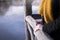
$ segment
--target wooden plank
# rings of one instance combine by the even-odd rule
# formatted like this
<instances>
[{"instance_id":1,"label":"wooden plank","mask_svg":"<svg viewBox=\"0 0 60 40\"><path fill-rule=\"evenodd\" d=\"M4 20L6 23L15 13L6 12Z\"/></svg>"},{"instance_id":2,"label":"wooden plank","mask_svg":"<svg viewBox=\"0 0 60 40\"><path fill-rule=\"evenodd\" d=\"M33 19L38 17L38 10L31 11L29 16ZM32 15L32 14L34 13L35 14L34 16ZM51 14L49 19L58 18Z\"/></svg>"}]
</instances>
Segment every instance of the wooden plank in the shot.
<instances>
[{"instance_id":1,"label":"wooden plank","mask_svg":"<svg viewBox=\"0 0 60 40\"><path fill-rule=\"evenodd\" d=\"M34 33L35 37L39 40L53 40L51 37L46 35L42 30L37 30L39 31L35 32ZM34 28L38 26L36 26L36 21L34 20L35 19L30 16L27 16L25 19L30 25L32 28L34 32L34 29ZM28 29L29 29L29 28L28 27ZM31 32L31 31L30 30L30 32Z\"/></svg>"},{"instance_id":2,"label":"wooden plank","mask_svg":"<svg viewBox=\"0 0 60 40\"><path fill-rule=\"evenodd\" d=\"M25 10L24 18L25 17L29 15L32 15L32 7L31 0L24 0ZM31 39L30 36L31 38L29 31L27 27L27 24L25 20L25 28L26 36L26 40L31 40ZM22 11L23 11L23 10L22 9Z\"/></svg>"},{"instance_id":3,"label":"wooden plank","mask_svg":"<svg viewBox=\"0 0 60 40\"><path fill-rule=\"evenodd\" d=\"M50 36L45 34L43 31L39 30L36 32L34 32L34 33L38 40L53 40Z\"/></svg>"},{"instance_id":4,"label":"wooden plank","mask_svg":"<svg viewBox=\"0 0 60 40\"><path fill-rule=\"evenodd\" d=\"M32 15L32 7L31 0L24 0L25 10L25 14L24 15L25 17L29 15ZM25 20L25 28L26 36L26 40L31 40L31 37L29 31L27 27L28 26Z\"/></svg>"},{"instance_id":5,"label":"wooden plank","mask_svg":"<svg viewBox=\"0 0 60 40\"><path fill-rule=\"evenodd\" d=\"M35 19L30 16L27 16L25 19L31 26L33 29L33 31L36 25L36 21L34 20Z\"/></svg>"},{"instance_id":6,"label":"wooden plank","mask_svg":"<svg viewBox=\"0 0 60 40\"><path fill-rule=\"evenodd\" d=\"M31 38L30 36L31 40L35 40L34 35L34 34L33 30L29 24L30 23L27 23L29 32L30 32L30 34Z\"/></svg>"},{"instance_id":7,"label":"wooden plank","mask_svg":"<svg viewBox=\"0 0 60 40\"><path fill-rule=\"evenodd\" d=\"M30 32L29 31L28 26L26 20L25 23L25 31L26 39L24 40L31 40Z\"/></svg>"}]
</instances>

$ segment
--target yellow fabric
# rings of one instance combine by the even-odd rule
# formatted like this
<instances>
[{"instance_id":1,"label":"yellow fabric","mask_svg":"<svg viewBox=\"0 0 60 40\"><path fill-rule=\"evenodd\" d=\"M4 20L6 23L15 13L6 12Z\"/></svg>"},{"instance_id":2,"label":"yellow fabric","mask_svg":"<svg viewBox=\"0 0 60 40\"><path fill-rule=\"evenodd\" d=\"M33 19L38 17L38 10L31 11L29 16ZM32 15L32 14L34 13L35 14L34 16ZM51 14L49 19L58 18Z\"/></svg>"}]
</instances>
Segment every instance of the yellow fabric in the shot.
<instances>
[{"instance_id":1,"label":"yellow fabric","mask_svg":"<svg viewBox=\"0 0 60 40\"><path fill-rule=\"evenodd\" d=\"M53 19L51 12L52 11L51 8L51 0L42 0L42 3L40 3L38 11L39 14L44 17L45 22L47 23L54 20Z\"/></svg>"}]
</instances>

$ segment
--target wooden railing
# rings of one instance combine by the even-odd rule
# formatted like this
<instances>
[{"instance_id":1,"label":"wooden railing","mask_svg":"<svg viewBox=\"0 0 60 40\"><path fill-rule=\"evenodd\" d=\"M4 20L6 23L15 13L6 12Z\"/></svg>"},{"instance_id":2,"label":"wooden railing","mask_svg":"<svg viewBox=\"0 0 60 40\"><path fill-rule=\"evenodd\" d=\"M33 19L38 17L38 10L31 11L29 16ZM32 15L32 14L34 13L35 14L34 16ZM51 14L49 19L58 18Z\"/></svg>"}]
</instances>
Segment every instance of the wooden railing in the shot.
<instances>
[{"instance_id":1,"label":"wooden railing","mask_svg":"<svg viewBox=\"0 0 60 40\"><path fill-rule=\"evenodd\" d=\"M26 40L53 40L50 38L51 37L47 35L47 34L40 30L36 32L34 32L34 28L37 27L36 23L37 19L41 21L39 22L43 22L41 23L44 24L44 18L42 17L38 14L33 14L32 11L32 4L33 0L24 0L25 10L25 16L24 14L25 18L25 30L26 36ZM41 20L41 18L42 18L42 19Z\"/></svg>"},{"instance_id":2,"label":"wooden railing","mask_svg":"<svg viewBox=\"0 0 60 40\"><path fill-rule=\"evenodd\" d=\"M32 15L34 16L26 16L25 19L27 31L28 35L27 33L28 36L27 37L28 39L26 40L53 40L49 37L51 36L46 35L43 31L40 30L36 32L34 32L34 28L38 25L36 25L36 19L37 19L35 16L37 15ZM41 23L43 21L39 19L37 20L40 20ZM36 18L32 18L34 17L35 17Z\"/></svg>"}]
</instances>

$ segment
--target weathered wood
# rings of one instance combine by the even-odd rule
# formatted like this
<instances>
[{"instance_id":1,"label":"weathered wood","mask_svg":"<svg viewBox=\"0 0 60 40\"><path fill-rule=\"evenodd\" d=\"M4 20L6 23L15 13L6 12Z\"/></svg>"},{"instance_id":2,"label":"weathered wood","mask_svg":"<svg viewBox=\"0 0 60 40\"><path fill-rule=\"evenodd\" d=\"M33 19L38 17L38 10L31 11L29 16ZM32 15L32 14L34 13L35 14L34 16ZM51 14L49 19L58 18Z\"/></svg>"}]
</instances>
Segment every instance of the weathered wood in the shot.
<instances>
[{"instance_id":1,"label":"weathered wood","mask_svg":"<svg viewBox=\"0 0 60 40\"><path fill-rule=\"evenodd\" d=\"M27 16L25 19L31 26L33 29L33 31L36 25L36 21L34 20L35 19L30 16Z\"/></svg>"},{"instance_id":2,"label":"weathered wood","mask_svg":"<svg viewBox=\"0 0 60 40\"><path fill-rule=\"evenodd\" d=\"M30 31L29 33L27 22L25 20L25 31L26 39L24 40L31 40Z\"/></svg>"},{"instance_id":3,"label":"weathered wood","mask_svg":"<svg viewBox=\"0 0 60 40\"><path fill-rule=\"evenodd\" d=\"M34 32L34 33L38 40L53 40L50 36L46 35L43 31L39 30L36 32Z\"/></svg>"},{"instance_id":4,"label":"weathered wood","mask_svg":"<svg viewBox=\"0 0 60 40\"><path fill-rule=\"evenodd\" d=\"M35 20L33 18L31 18L31 16L26 16L26 22L27 24L26 25L28 25L28 26L26 26L26 29L29 29L25 31L27 32L26 34L27 34L27 39L30 40L31 37L31 40L34 40L33 32L32 32L33 31L32 28L36 27L31 24L35 24L36 25L35 23ZM32 27L29 26L29 25L32 25ZM29 30L29 32L28 31ZM31 22L31 23L30 22ZM29 24L30 23L30 24ZM30 35L30 36L29 36Z\"/></svg>"},{"instance_id":5,"label":"weathered wood","mask_svg":"<svg viewBox=\"0 0 60 40\"><path fill-rule=\"evenodd\" d=\"M31 40L35 40L33 29L31 27L27 21L28 28L30 35Z\"/></svg>"},{"instance_id":6,"label":"weathered wood","mask_svg":"<svg viewBox=\"0 0 60 40\"><path fill-rule=\"evenodd\" d=\"M37 30L39 31L35 32L34 33L35 37L39 40L53 40L50 36L46 35L42 30ZM34 28L38 27L36 25L36 21L34 20L35 19L30 16L27 16L25 19L33 30L34 31ZM29 29L29 25L28 28L30 31L30 35L31 33L31 29Z\"/></svg>"},{"instance_id":7,"label":"weathered wood","mask_svg":"<svg viewBox=\"0 0 60 40\"><path fill-rule=\"evenodd\" d=\"M32 5L31 0L24 0L25 10L25 16L24 14L25 18L27 15L32 15ZM25 22L25 26L26 36L26 40L31 40L29 31L27 27L26 20Z\"/></svg>"}]
</instances>

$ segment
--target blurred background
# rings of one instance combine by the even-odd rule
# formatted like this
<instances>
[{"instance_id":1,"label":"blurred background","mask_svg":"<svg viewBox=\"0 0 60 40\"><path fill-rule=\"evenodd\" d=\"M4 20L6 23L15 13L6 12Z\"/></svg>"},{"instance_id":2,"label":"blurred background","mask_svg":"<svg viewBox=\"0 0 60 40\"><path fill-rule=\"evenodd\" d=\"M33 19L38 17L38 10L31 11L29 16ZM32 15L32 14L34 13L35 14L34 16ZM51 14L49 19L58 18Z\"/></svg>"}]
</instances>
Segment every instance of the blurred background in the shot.
<instances>
[{"instance_id":1,"label":"blurred background","mask_svg":"<svg viewBox=\"0 0 60 40\"><path fill-rule=\"evenodd\" d=\"M25 38L25 32L24 19L24 11L25 13L24 8L24 0L0 0L0 40L25 40L26 36ZM33 0L32 5L32 12L33 14L37 14L38 12L37 13L38 9L38 5L40 4L40 0Z\"/></svg>"}]
</instances>

